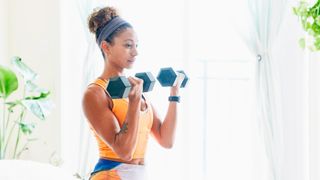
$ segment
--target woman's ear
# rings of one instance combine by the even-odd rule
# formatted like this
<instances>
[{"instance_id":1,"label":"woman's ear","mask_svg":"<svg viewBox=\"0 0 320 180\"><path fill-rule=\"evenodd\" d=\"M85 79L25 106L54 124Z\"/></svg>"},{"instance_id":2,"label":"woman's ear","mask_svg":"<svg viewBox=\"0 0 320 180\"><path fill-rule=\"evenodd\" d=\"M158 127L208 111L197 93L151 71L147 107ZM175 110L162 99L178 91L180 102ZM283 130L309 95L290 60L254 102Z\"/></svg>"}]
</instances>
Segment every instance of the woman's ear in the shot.
<instances>
[{"instance_id":1,"label":"woman's ear","mask_svg":"<svg viewBox=\"0 0 320 180\"><path fill-rule=\"evenodd\" d=\"M101 42L101 47L102 51L106 54L110 54L110 46L111 46L108 42L104 41Z\"/></svg>"}]
</instances>

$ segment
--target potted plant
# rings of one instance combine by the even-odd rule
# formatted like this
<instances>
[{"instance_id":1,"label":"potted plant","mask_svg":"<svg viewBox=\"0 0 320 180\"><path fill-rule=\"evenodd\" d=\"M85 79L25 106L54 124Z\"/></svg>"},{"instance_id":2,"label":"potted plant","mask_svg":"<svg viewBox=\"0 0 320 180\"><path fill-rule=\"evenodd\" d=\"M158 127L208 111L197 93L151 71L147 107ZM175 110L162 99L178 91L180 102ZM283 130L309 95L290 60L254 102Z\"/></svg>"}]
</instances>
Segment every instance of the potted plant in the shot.
<instances>
[{"instance_id":1,"label":"potted plant","mask_svg":"<svg viewBox=\"0 0 320 180\"><path fill-rule=\"evenodd\" d=\"M298 5L298 6L293 8L293 11L296 16L298 16L300 23L302 27L307 34L306 38L300 38L299 43L302 48L306 47L312 51L316 51L320 50L320 0L318 0L313 4L309 4L308 2L304 1L300 1Z\"/></svg>"},{"instance_id":2,"label":"potted plant","mask_svg":"<svg viewBox=\"0 0 320 180\"><path fill-rule=\"evenodd\" d=\"M36 85L35 81L37 77L37 74L23 62L20 57L12 57L11 63L15 70L21 75L23 80L22 95L15 98L12 97L13 92L17 91L20 84L17 77L16 73L9 68L0 65L0 159L18 159L22 153L26 150L30 142L36 140L31 135L36 126L36 122L26 117L27 113L30 112L38 119L45 120L53 105L49 97L51 92Z\"/></svg>"}]
</instances>

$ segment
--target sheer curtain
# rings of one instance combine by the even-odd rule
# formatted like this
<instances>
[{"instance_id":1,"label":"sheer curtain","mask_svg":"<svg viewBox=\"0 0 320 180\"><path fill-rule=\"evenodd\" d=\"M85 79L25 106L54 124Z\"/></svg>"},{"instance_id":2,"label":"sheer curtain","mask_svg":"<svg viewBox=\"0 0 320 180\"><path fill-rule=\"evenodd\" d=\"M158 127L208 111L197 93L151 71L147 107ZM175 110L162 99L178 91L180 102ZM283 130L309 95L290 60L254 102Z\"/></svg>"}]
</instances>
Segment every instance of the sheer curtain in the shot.
<instances>
[{"instance_id":1,"label":"sheer curtain","mask_svg":"<svg viewBox=\"0 0 320 180\"><path fill-rule=\"evenodd\" d=\"M106 6L106 1L102 2L97 0L94 1L90 0L77 0L78 10L82 21L83 27L86 31L84 33L87 38L86 39L87 47L85 56L83 58L83 66L82 91L86 89L87 85L102 72L103 63L103 59L100 52L93 35L89 32L88 28L87 21L89 15L95 7L101 6ZM98 159L98 155L97 148L94 138L86 120L82 114L80 124L80 129L79 133L81 141L79 145L79 152L77 160L78 168L78 172L81 177L88 178L94 167L94 166Z\"/></svg>"},{"instance_id":2,"label":"sheer curtain","mask_svg":"<svg viewBox=\"0 0 320 180\"><path fill-rule=\"evenodd\" d=\"M286 0L248 0L248 6L250 29L246 32L250 32L250 34L243 34L248 46L256 57L256 85L257 107L257 119L260 126L261 134L263 139L268 160L270 173L269 179L278 180L282 178L283 158L284 147L283 144L283 137L282 116L280 94L280 90L277 66L275 66L275 62L273 56L273 48L283 17L283 13L286 7Z\"/></svg>"},{"instance_id":3,"label":"sheer curtain","mask_svg":"<svg viewBox=\"0 0 320 180\"><path fill-rule=\"evenodd\" d=\"M77 0L68 2L62 1L61 5L62 21L62 46L61 44L62 58L61 68L62 74L62 102L62 119L67 121L63 121L62 126L62 160L63 158L65 168L72 172L77 176L87 180L98 159L97 147L94 138L86 120L82 112L81 102L83 93L89 83L102 72L103 64L103 59L100 51L94 39L94 35L89 32L87 22L87 18L94 8L107 5L107 1L91 0Z\"/></svg>"},{"instance_id":4,"label":"sheer curtain","mask_svg":"<svg viewBox=\"0 0 320 180\"><path fill-rule=\"evenodd\" d=\"M87 46L85 55L83 58L83 70L82 87L81 85L82 92L86 89L87 85L94 80L97 76L101 74L103 67L103 58L99 49L96 43L94 35L89 32L87 20L89 15L91 14L94 8L99 7L103 7L107 5L107 1L95 0L77 0L78 10L82 23L84 31L84 35L86 36L86 44ZM98 153L97 148L94 137L84 116L81 116L79 134L81 141L79 144L79 152L78 156L76 160L78 165L77 171L81 177L88 178L94 167L94 166L98 159Z\"/></svg>"}]
</instances>

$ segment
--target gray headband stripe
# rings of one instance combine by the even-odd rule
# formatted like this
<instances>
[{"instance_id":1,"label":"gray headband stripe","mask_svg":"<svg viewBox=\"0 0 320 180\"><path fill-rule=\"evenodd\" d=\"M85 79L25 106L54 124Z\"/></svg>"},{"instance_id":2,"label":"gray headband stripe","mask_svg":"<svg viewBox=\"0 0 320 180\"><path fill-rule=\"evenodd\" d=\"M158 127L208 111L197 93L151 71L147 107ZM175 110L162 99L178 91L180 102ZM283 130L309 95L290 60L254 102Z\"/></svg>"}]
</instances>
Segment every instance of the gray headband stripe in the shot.
<instances>
[{"instance_id":1,"label":"gray headband stripe","mask_svg":"<svg viewBox=\"0 0 320 180\"><path fill-rule=\"evenodd\" d=\"M98 45L100 46L102 41L106 39L108 37L117 29L121 26L125 24L130 24L119 17L116 17L112 19L108 24L104 26L96 40Z\"/></svg>"}]
</instances>

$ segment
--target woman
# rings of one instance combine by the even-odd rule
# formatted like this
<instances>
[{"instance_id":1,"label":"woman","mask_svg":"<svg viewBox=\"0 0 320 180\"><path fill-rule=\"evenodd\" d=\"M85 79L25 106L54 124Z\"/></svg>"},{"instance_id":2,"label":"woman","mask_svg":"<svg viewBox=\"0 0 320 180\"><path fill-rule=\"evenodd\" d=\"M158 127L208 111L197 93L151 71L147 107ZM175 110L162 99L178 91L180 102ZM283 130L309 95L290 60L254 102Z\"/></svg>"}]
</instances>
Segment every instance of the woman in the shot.
<instances>
[{"instance_id":1,"label":"woman","mask_svg":"<svg viewBox=\"0 0 320 180\"><path fill-rule=\"evenodd\" d=\"M169 102L168 110L164 120L161 120L155 109L147 99L143 96L142 91L143 80L133 77L127 77L132 86L127 99L112 99L106 90L106 85L109 78L124 75L124 70L132 67L138 54L137 49L137 37L131 25L120 17L115 9L111 7L106 7L95 11L90 15L88 23L90 31L95 34L97 42L103 54L105 65L102 74L91 84L88 87L84 94L83 101L83 106L84 112L98 142L100 158L91 176L92 180L126 179L135 180L141 180L146 179L144 167L144 157L147 145L149 133L153 135L159 144L165 148L171 148L174 141L174 137L177 121L177 104L179 101L179 88L182 81L183 75L179 75L177 85L171 88Z\"/></svg>"}]
</instances>

